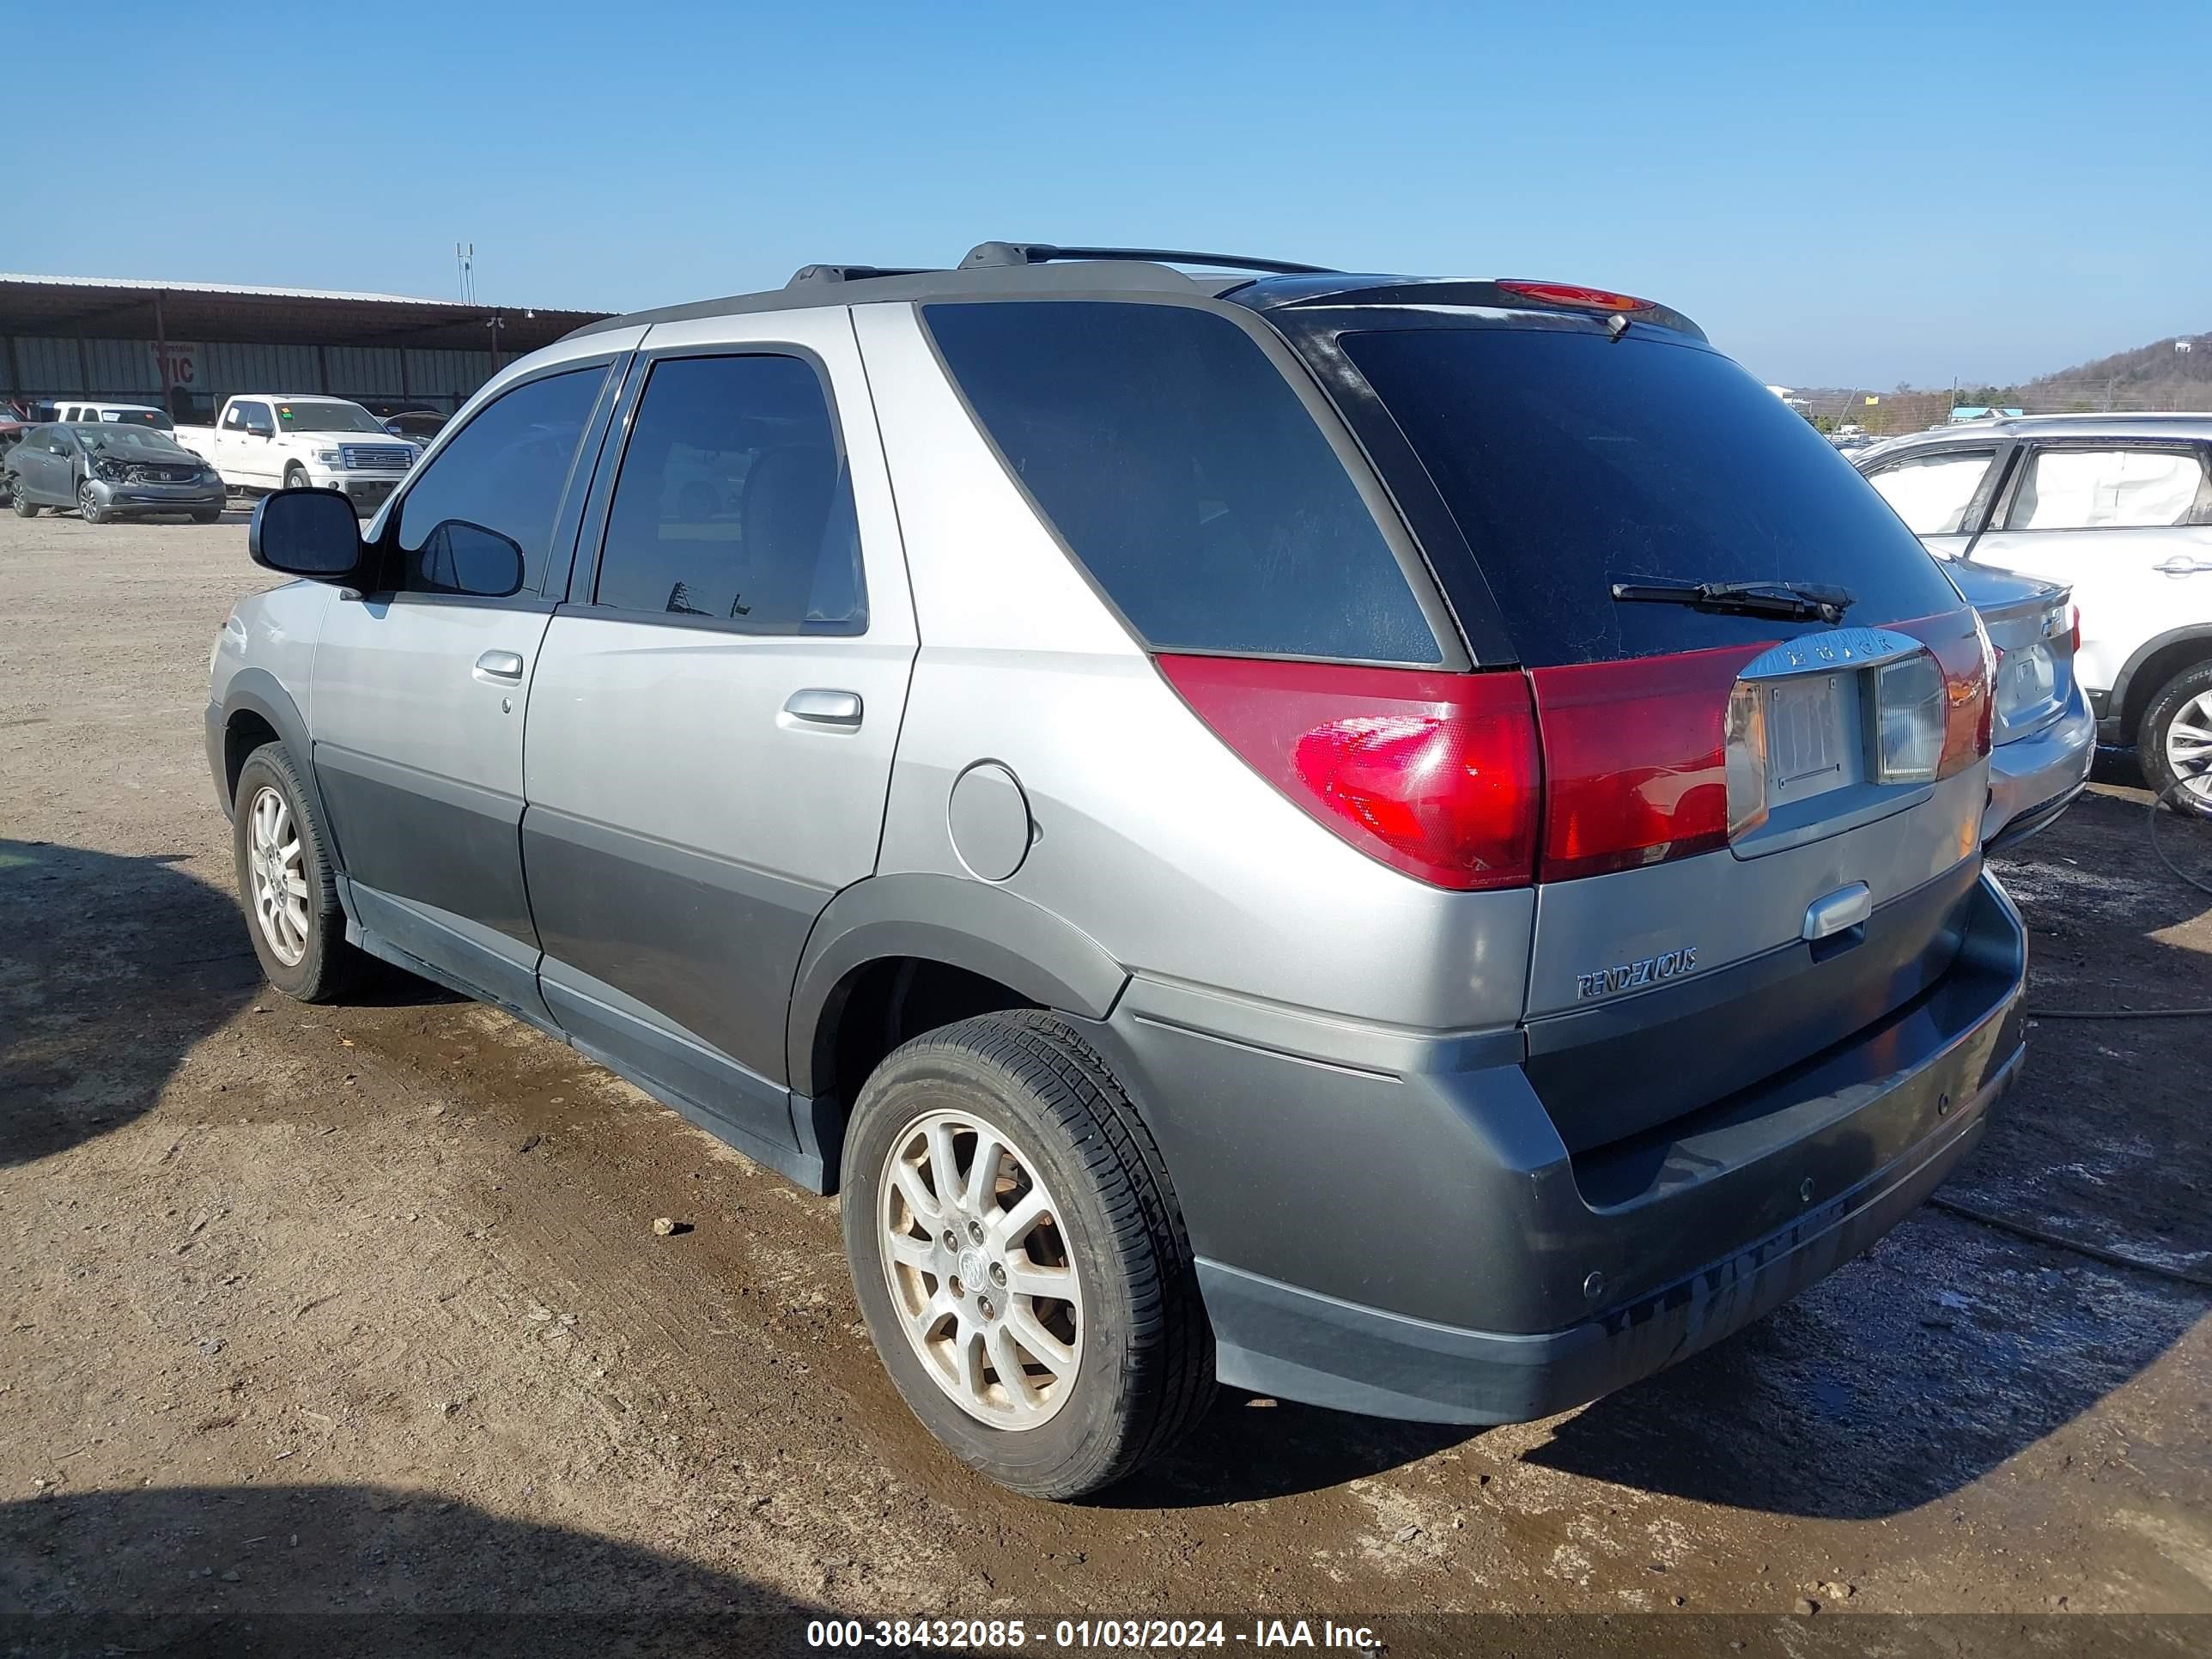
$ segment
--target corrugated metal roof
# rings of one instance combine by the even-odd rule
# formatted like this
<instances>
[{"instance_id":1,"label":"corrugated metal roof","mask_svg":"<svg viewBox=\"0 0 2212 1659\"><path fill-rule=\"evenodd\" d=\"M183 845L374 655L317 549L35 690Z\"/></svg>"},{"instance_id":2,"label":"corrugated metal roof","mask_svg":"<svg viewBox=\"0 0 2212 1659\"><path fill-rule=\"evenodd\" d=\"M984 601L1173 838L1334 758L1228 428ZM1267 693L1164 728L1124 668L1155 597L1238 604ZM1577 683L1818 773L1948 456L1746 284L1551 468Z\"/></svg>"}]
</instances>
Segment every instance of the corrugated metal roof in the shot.
<instances>
[{"instance_id":1,"label":"corrugated metal roof","mask_svg":"<svg viewBox=\"0 0 2212 1659\"><path fill-rule=\"evenodd\" d=\"M0 283L12 283L142 292L153 291L286 299L353 301L419 306L447 306L475 313L497 309L524 310L529 307L376 293L231 283L211 283L149 279L104 278L0 272Z\"/></svg>"}]
</instances>

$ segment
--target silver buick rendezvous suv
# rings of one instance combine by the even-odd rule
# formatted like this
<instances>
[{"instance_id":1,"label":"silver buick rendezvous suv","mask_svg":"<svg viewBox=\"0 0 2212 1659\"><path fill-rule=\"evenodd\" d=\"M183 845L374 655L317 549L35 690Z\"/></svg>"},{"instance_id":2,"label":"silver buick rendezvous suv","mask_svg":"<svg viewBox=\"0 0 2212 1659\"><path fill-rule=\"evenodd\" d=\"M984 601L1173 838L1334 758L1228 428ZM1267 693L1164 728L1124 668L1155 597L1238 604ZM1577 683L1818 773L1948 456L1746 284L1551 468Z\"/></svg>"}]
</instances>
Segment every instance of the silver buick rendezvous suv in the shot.
<instances>
[{"instance_id":1,"label":"silver buick rendezvous suv","mask_svg":"<svg viewBox=\"0 0 2212 1659\"><path fill-rule=\"evenodd\" d=\"M1182 252L986 243L951 270L809 266L784 289L611 319L510 366L475 397L363 532L342 496L289 489L257 509L252 556L303 580L241 602L216 641L206 733L256 950L273 984L307 1001L338 998L366 954L509 1009L816 1193L838 1193L857 1300L899 1391L956 1454L1013 1488L1065 1498L1122 1478L1200 1418L1216 1382L1359 1413L1474 1425L1534 1418L1583 1403L1721 1339L1864 1249L1943 1179L2021 1064L2024 930L1981 864L1991 655L1972 609L1850 465L1674 311L1575 284L1376 276Z\"/></svg>"}]
</instances>

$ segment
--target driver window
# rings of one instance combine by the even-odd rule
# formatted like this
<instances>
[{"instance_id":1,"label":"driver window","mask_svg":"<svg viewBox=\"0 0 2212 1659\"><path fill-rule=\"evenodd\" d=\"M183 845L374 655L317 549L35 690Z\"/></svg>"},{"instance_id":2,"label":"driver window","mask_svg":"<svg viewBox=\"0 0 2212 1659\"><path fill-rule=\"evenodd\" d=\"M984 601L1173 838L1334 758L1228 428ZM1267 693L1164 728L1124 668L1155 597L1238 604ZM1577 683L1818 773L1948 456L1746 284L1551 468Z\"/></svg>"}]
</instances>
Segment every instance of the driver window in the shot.
<instances>
[{"instance_id":1,"label":"driver window","mask_svg":"<svg viewBox=\"0 0 2212 1659\"><path fill-rule=\"evenodd\" d=\"M524 592L542 593L555 524L583 433L608 371L603 364L531 380L509 390L476 414L412 483L395 513L393 526L399 566L395 586L402 591L422 592L483 592L459 579L513 555L497 551L495 544L510 544L522 551Z\"/></svg>"}]
</instances>

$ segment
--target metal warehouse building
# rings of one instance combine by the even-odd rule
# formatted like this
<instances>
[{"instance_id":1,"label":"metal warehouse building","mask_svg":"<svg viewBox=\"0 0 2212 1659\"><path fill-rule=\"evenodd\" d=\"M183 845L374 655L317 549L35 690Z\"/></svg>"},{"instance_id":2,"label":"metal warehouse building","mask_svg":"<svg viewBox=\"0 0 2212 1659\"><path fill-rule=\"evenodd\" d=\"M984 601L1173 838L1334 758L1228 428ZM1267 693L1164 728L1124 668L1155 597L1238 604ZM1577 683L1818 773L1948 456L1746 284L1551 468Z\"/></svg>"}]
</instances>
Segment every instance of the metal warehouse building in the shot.
<instances>
[{"instance_id":1,"label":"metal warehouse building","mask_svg":"<svg viewBox=\"0 0 2212 1659\"><path fill-rule=\"evenodd\" d=\"M0 399L34 404L68 395L165 405L179 421L208 421L226 397L246 392L324 392L368 404L380 414L409 407L451 411L501 365L608 313L463 303L378 295L255 287L0 274Z\"/></svg>"}]
</instances>

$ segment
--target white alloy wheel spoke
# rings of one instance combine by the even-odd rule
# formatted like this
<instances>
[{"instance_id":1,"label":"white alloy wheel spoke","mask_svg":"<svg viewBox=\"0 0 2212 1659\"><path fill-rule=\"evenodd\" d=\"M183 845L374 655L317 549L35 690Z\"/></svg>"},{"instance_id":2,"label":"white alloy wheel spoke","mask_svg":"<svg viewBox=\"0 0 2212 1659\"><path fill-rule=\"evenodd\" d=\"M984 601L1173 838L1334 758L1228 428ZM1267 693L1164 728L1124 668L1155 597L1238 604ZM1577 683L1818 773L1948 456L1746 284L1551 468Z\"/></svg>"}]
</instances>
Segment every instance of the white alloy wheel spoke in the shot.
<instances>
[{"instance_id":1,"label":"white alloy wheel spoke","mask_svg":"<svg viewBox=\"0 0 2212 1659\"><path fill-rule=\"evenodd\" d=\"M1050 1201L1041 1187L1032 1186L1019 1201L991 1223L1000 1247L1010 1250L1020 1244L1049 1210Z\"/></svg>"},{"instance_id":2,"label":"white alloy wheel spoke","mask_svg":"<svg viewBox=\"0 0 2212 1659\"><path fill-rule=\"evenodd\" d=\"M892 1172L895 1183L913 1214L925 1219L935 1219L942 1213L936 1197L929 1189L915 1165L901 1158L894 1164Z\"/></svg>"},{"instance_id":3,"label":"white alloy wheel spoke","mask_svg":"<svg viewBox=\"0 0 2212 1659\"><path fill-rule=\"evenodd\" d=\"M1074 1274L1068 1267L1041 1266L1024 1256L1009 1258L1006 1263L1007 1289L1017 1295L1042 1297L1049 1300L1070 1301L1074 1294Z\"/></svg>"},{"instance_id":4,"label":"white alloy wheel spoke","mask_svg":"<svg viewBox=\"0 0 2212 1659\"><path fill-rule=\"evenodd\" d=\"M1039 1403L1033 1395L1018 1355L1013 1337L1005 1325L998 1325L990 1329L987 1338L993 1369L997 1372L1000 1384L1018 1419L1031 1417L1039 1410Z\"/></svg>"}]
</instances>

